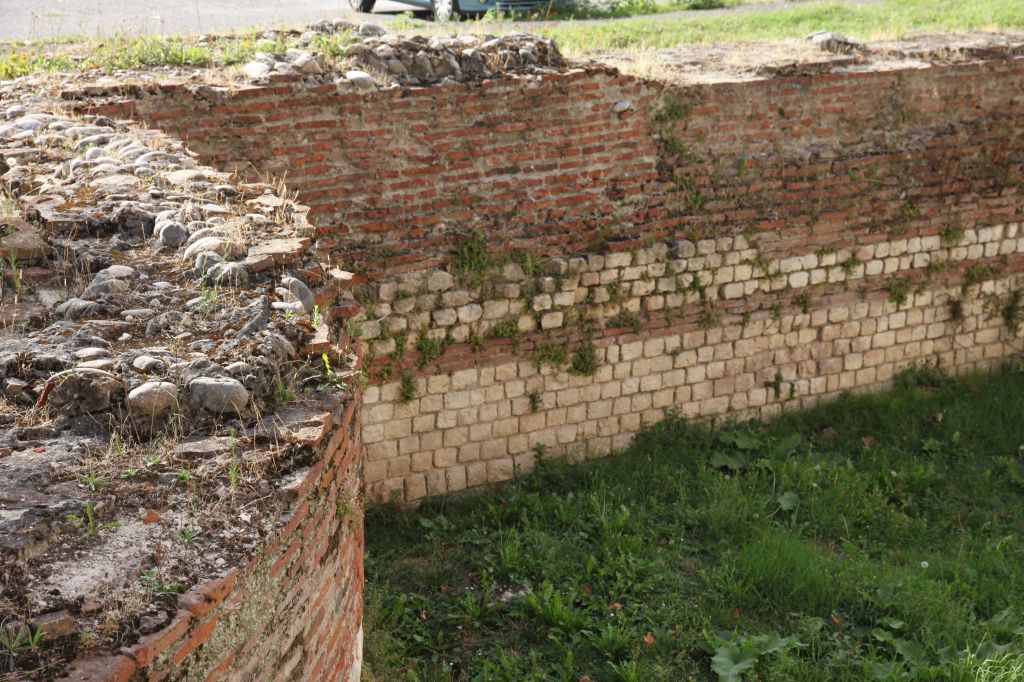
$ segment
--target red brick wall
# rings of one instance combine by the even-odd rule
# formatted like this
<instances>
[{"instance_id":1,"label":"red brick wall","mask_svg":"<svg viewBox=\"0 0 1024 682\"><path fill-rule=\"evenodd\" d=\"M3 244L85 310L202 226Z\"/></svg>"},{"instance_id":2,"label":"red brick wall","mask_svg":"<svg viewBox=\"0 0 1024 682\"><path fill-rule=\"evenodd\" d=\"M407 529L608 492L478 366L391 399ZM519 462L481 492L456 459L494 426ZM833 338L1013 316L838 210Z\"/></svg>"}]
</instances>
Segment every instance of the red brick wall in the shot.
<instances>
[{"instance_id":1,"label":"red brick wall","mask_svg":"<svg viewBox=\"0 0 1024 682\"><path fill-rule=\"evenodd\" d=\"M909 234L935 232L956 218L967 228L1005 222L1019 212L1019 191L1009 179L1020 175L1023 66L1018 59L919 69L784 77L748 82L666 87L595 69L545 77L542 81L515 79L472 85L340 95L331 85L312 88L295 81L229 91L207 87L170 86L103 108L105 112L133 116L180 136L205 162L223 168L282 177L307 205L320 228L321 248L354 265L387 272L447 262L456 242L475 228L485 231L491 244L561 255L583 252L600 239L624 249L654 238L696 231L709 236L779 230L774 252L885 239L885 232L901 225ZM658 120L667 103L680 103L684 112L673 120ZM704 206L692 209L689 186L699 188ZM682 142L682 154L670 154L668 138ZM615 103L628 103L631 108L616 114ZM688 179L681 190L672 176Z\"/></svg>"},{"instance_id":2,"label":"red brick wall","mask_svg":"<svg viewBox=\"0 0 1024 682\"><path fill-rule=\"evenodd\" d=\"M200 584L178 597L179 610L169 625L114 656L81 658L72 665L67 679L76 681L167 680L359 680L362 642L363 528L360 495L363 448L353 435L360 433L361 401L358 395L333 410L333 426L318 445L316 461L290 491L295 500L291 513L281 520L279 532L260 547L246 566Z\"/></svg>"}]
</instances>

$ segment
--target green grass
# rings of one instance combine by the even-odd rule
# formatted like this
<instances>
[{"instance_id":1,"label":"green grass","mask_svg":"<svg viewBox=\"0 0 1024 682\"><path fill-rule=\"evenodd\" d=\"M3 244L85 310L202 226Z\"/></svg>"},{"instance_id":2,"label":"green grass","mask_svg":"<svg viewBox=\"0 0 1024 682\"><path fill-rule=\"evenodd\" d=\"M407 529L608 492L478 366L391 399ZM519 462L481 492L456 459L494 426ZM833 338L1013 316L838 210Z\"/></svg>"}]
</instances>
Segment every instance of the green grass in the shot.
<instances>
[{"instance_id":1,"label":"green grass","mask_svg":"<svg viewBox=\"0 0 1024 682\"><path fill-rule=\"evenodd\" d=\"M671 417L639 436L629 449L618 456L574 467L544 461L536 473L476 495L451 496L428 502L415 512L380 507L367 515L366 678L372 680L776 680L1019 680L1024 678L1024 373L1018 366L994 374L948 379L934 369L903 374L889 393L845 397L811 411L787 414L769 423L725 424L714 430Z\"/></svg>"},{"instance_id":2,"label":"green grass","mask_svg":"<svg viewBox=\"0 0 1024 682\"><path fill-rule=\"evenodd\" d=\"M570 22L538 28L540 32L553 39L565 50L579 53L600 50L664 48L684 44L723 41L777 40L787 38L802 38L813 30L827 29L865 40L880 37L898 37L923 32L1024 28L1024 3L1000 0L882 0L863 4L840 2L811 3L781 10L756 10L667 18L641 18L608 22Z\"/></svg>"},{"instance_id":3,"label":"green grass","mask_svg":"<svg viewBox=\"0 0 1024 682\"><path fill-rule=\"evenodd\" d=\"M106 72L122 69L138 69L160 66L201 67L231 66L247 63L258 51L271 52L284 52L289 46L283 38L273 41L257 39L253 34L235 37L223 37L202 45L189 37L120 36L81 44L13 47L0 54L0 80L15 78L32 72L91 70ZM347 34L318 36L311 47L333 59L343 57L346 46L353 40Z\"/></svg>"}]
</instances>

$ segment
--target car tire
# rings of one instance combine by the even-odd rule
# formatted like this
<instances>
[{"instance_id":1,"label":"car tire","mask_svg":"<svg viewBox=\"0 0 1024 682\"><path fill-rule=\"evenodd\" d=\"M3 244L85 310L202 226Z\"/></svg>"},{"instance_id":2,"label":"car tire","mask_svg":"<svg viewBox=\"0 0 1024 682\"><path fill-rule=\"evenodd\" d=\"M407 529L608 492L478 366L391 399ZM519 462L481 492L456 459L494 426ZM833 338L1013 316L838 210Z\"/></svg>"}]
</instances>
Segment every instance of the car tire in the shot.
<instances>
[{"instance_id":1,"label":"car tire","mask_svg":"<svg viewBox=\"0 0 1024 682\"><path fill-rule=\"evenodd\" d=\"M436 22L446 22L456 20L460 17L460 10L458 0L432 0L432 11Z\"/></svg>"},{"instance_id":2,"label":"car tire","mask_svg":"<svg viewBox=\"0 0 1024 682\"><path fill-rule=\"evenodd\" d=\"M356 11L366 13L372 12L375 4L375 0L349 0L350 6Z\"/></svg>"}]
</instances>

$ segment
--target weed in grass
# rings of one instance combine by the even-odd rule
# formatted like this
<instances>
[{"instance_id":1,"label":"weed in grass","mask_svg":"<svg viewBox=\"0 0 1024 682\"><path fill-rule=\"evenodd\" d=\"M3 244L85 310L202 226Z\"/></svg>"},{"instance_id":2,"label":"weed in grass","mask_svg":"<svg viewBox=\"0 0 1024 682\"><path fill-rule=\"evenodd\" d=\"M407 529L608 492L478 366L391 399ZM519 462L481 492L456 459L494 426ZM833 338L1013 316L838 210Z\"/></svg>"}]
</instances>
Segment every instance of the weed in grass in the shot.
<instances>
[{"instance_id":1,"label":"weed in grass","mask_svg":"<svg viewBox=\"0 0 1024 682\"><path fill-rule=\"evenodd\" d=\"M186 587L181 583L166 580L160 572L159 568L152 568L143 572L140 579L144 586L146 593L157 597L162 596L175 595Z\"/></svg>"},{"instance_id":2,"label":"weed in grass","mask_svg":"<svg viewBox=\"0 0 1024 682\"><path fill-rule=\"evenodd\" d=\"M852 5L840 3L802 4L760 11L754 6L749 11L692 16L636 18L627 22L565 22L542 27L539 32L556 41L563 50L573 53L607 50L641 50L672 47L683 44L803 38L817 27L827 25L830 30L862 39L884 36L898 37L913 32L992 30L1024 27L1024 9L1018 3L1008 3L1003 0L973 0L969 3L949 4L936 3L932 0L880 0L869 5Z\"/></svg>"},{"instance_id":3,"label":"weed in grass","mask_svg":"<svg viewBox=\"0 0 1024 682\"><path fill-rule=\"evenodd\" d=\"M34 629L27 624L10 625L5 621L0 623L0 657L5 663L4 668L7 673L14 673L17 669L17 662L19 658L37 650L42 636L42 628Z\"/></svg>"},{"instance_id":4,"label":"weed in grass","mask_svg":"<svg viewBox=\"0 0 1024 682\"><path fill-rule=\"evenodd\" d=\"M231 458L228 471L229 477L229 484L232 491L236 490L238 484L240 473L240 467L237 448L238 444L237 432L233 427L229 431L230 452Z\"/></svg>"},{"instance_id":5,"label":"weed in grass","mask_svg":"<svg viewBox=\"0 0 1024 682\"><path fill-rule=\"evenodd\" d=\"M274 397L276 402L281 405L296 401L297 397L296 393L290 386L286 385L282 379L279 376L276 380Z\"/></svg>"},{"instance_id":6,"label":"weed in grass","mask_svg":"<svg viewBox=\"0 0 1024 682\"><path fill-rule=\"evenodd\" d=\"M85 530L88 535L96 535L102 530L121 526L120 522L100 522L96 516L95 507L92 500L87 500L84 512L84 516L73 514L68 515L68 520L76 526Z\"/></svg>"},{"instance_id":7,"label":"weed in grass","mask_svg":"<svg viewBox=\"0 0 1024 682\"><path fill-rule=\"evenodd\" d=\"M108 481L107 477L103 474L94 472L91 472L79 478L81 483L88 491L95 492L101 489L107 485Z\"/></svg>"},{"instance_id":8,"label":"weed in grass","mask_svg":"<svg viewBox=\"0 0 1024 682\"><path fill-rule=\"evenodd\" d=\"M178 534L183 544L187 546L191 545L197 541L202 533L198 530L189 528L182 528Z\"/></svg>"}]
</instances>

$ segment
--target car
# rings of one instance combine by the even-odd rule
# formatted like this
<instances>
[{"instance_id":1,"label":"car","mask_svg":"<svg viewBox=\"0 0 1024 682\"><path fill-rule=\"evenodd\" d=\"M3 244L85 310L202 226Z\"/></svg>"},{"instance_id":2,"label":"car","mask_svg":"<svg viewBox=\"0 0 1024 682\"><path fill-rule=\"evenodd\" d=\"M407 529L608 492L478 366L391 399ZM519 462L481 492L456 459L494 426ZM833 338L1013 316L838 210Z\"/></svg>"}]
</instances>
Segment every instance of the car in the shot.
<instances>
[{"instance_id":1,"label":"car","mask_svg":"<svg viewBox=\"0 0 1024 682\"><path fill-rule=\"evenodd\" d=\"M402 3L410 5L420 9L430 10L437 21L449 21L457 18L463 14L482 14L491 10L503 12L530 12L546 5L545 0L396 0ZM360 12L368 13L373 10L376 0L349 0L353 9Z\"/></svg>"}]
</instances>

